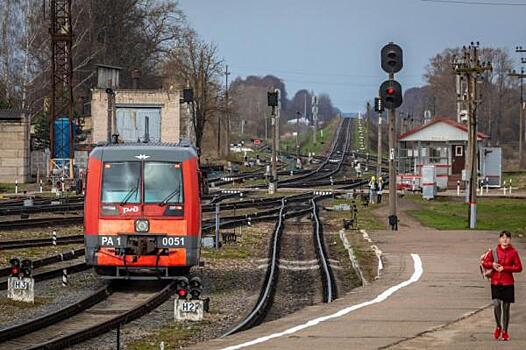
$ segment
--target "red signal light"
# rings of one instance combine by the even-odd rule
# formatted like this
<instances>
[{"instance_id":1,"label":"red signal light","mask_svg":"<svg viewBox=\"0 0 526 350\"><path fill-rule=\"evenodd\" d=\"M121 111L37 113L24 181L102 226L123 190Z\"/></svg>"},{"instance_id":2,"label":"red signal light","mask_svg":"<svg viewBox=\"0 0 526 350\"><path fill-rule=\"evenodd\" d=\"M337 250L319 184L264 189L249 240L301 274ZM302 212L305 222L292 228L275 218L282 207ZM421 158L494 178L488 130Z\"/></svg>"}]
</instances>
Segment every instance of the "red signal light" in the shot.
<instances>
[{"instance_id":1,"label":"red signal light","mask_svg":"<svg viewBox=\"0 0 526 350\"><path fill-rule=\"evenodd\" d=\"M388 88L387 90L387 94L392 95L395 93L395 89L391 88Z\"/></svg>"},{"instance_id":2,"label":"red signal light","mask_svg":"<svg viewBox=\"0 0 526 350\"><path fill-rule=\"evenodd\" d=\"M177 294L181 297L185 297L187 295L187 291L184 289L179 289L177 292Z\"/></svg>"},{"instance_id":3,"label":"red signal light","mask_svg":"<svg viewBox=\"0 0 526 350\"><path fill-rule=\"evenodd\" d=\"M20 271L19 272L19 268L15 266L14 265L11 269L11 275L14 276L18 276Z\"/></svg>"}]
</instances>

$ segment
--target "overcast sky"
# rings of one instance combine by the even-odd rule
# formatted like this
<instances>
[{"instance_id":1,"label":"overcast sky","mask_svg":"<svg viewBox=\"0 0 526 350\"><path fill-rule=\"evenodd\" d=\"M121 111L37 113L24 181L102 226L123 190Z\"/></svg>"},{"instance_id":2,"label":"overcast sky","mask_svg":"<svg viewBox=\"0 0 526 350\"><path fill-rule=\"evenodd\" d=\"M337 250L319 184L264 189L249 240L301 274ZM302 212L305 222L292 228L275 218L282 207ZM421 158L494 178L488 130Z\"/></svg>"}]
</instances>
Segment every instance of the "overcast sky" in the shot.
<instances>
[{"instance_id":1,"label":"overcast sky","mask_svg":"<svg viewBox=\"0 0 526 350\"><path fill-rule=\"evenodd\" d=\"M526 47L526 0L471 0L461 1L437 0L431 1L411 0L189 0L178 0L191 24L205 40L214 42L232 73L231 79L241 76L274 74L284 80L289 98L299 89L306 88L317 93L329 93L335 106L345 112L362 111L367 100L372 100L377 94L380 83L387 77L381 69L379 55L381 47L390 40L398 44L404 49L404 69L396 76L404 88L424 85L423 75L430 58L444 49L468 44L472 41L479 41L482 46L507 48L518 63L521 57L513 51L518 44ZM478 4L464 4L474 1Z\"/></svg>"}]
</instances>

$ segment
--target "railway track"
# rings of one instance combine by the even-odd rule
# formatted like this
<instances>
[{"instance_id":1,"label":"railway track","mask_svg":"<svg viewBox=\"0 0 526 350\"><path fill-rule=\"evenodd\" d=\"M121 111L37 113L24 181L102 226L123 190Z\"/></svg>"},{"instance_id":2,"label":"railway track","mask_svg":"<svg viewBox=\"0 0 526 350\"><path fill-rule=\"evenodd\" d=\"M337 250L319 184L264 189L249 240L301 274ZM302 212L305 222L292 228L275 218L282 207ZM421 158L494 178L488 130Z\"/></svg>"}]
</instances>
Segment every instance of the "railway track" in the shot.
<instances>
[{"instance_id":1,"label":"railway track","mask_svg":"<svg viewBox=\"0 0 526 350\"><path fill-rule=\"evenodd\" d=\"M309 202L309 207L305 209L297 210L293 213L289 213L287 209L287 204L285 200L282 201L272 235L269 250L269 263L265 275L263 285L255 305L248 315L240 322L224 334L223 337L251 328L260 324L268 314L272 307L277 286L279 279L279 264L281 253L282 241L285 228L285 222L288 218L312 214L313 230L313 240L316 254L320 267L321 279L323 286L323 302L332 302L336 297L336 283L334 277L328 258L323 237L323 229L318 214L318 209L316 201L321 198L312 198Z\"/></svg>"},{"instance_id":2,"label":"railway track","mask_svg":"<svg viewBox=\"0 0 526 350\"><path fill-rule=\"evenodd\" d=\"M33 263L33 269L37 269L41 267L57 263L64 261L72 260L85 255L85 248L68 251L52 256L32 261ZM0 277L9 276L11 271L10 267L0 268Z\"/></svg>"},{"instance_id":3,"label":"railway track","mask_svg":"<svg viewBox=\"0 0 526 350\"><path fill-rule=\"evenodd\" d=\"M37 282L54 278L59 277L63 275L63 270L67 271L68 275L84 271L90 269L91 267L87 265L83 260L78 259L67 262L69 264L62 264L59 267L43 266L34 272L32 276L36 282ZM7 276L0 278L0 290L7 290Z\"/></svg>"},{"instance_id":4,"label":"railway track","mask_svg":"<svg viewBox=\"0 0 526 350\"><path fill-rule=\"evenodd\" d=\"M36 247L48 246L54 244L53 240L50 236L50 238L41 238L23 239L4 241L0 241L0 250L19 249L23 248ZM73 235L67 236L57 237L56 244L58 245L62 245L78 243L84 243L84 235Z\"/></svg>"},{"instance_id":5,"label":"railway track","mask_svg":"<svg viewBox=\"0 0 526 350\"><path fill-rule=\"evenodd\" d=\"M62 349L98 336L140 317L156 308L170 297L175 291L177 282L173 281L167 284L159 284L139 287L132 284L131 287L121 283L118 287L113 285L100 289L77 303L67 306L62 309L20 325L0 330L0 346L3 350L20 349Z\"/></svg>"},{"instance_id":6,"label":"railway track","mask_svg":"<svg viewBox=\"0 0 526 350\"><path fill-rule=\"evenodd\" d=\"M36 218L28 219L12 220L0 221L0 230L10 230L30 228L37 228L57 226L63 226L79 224L83 223L83 215L77 215L75 216L58 217Z\"/></svg>"}]
</instances>

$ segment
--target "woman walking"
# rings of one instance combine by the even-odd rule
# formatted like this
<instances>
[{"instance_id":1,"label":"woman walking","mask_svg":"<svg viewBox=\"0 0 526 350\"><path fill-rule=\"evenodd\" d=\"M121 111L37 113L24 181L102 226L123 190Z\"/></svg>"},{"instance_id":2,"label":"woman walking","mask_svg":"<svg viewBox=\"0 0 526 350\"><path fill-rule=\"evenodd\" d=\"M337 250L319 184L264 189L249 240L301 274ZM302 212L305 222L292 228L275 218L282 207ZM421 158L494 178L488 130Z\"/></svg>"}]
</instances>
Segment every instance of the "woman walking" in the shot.
<instances>
[{"instance_id":1,"label":"woman walking","mask_svg":"<svg viewBox=\"0 0 526 350\"><path fill-rule=\"evenodd\" d=\"M517 273L522 271L522 264L518 252L511 244L511 233L507 231L502 231L499 236L499 243L496 248L490 251L486 256L483 263L484 268L494 270L491 274L491 293L494 306L494 312L496 323L496 328L494 332L494 336L497 341L502 335L502 340L507 341L509 338L508 328L510 316L510 304L515 302L514 287L514 280L513 273Z\"/></svg>"}]
</instances>

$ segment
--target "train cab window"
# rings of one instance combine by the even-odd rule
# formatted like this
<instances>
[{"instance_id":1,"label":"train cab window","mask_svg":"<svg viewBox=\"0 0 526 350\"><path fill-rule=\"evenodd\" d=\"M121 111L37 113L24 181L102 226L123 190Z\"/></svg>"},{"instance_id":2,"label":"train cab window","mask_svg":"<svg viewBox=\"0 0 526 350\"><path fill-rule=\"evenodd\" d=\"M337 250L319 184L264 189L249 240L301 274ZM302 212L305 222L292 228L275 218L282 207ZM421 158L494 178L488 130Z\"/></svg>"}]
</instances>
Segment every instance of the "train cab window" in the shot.
<instances>
[{"instance_id":1,"label":"train cab window","mask_svg":"<svg viewBox=\"0 0 526 350\"><path fill-rule=\"evenodd\" d=\"M151 162L144 162L144 203L158 203L162 204L173 203L183 203L183 184L181 164L177 163Z\"/></svg>"},{"instance_id":2,"label":"train cab window","mask_svg":"<svg viewBox=\"0 0 526 350\"><path fill-rule=\"evenodd\" d=\"M102 202L107 203L140 203L140 196L141 162L104 162L102 194Z\"/></svg>"}]
</instances>

